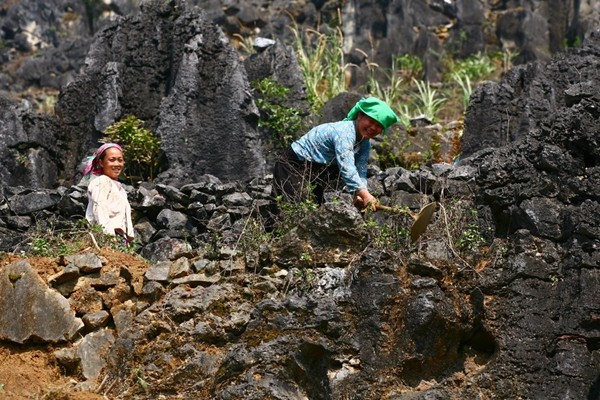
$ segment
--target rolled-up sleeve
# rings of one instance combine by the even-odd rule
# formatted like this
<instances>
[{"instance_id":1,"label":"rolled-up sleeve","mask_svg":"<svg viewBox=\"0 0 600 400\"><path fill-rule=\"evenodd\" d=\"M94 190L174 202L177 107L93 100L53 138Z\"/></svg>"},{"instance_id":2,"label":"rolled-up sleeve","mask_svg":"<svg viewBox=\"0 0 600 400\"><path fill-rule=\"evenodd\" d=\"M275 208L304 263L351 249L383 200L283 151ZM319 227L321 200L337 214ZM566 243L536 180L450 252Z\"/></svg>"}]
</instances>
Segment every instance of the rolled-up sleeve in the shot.
<instances>
[{"instance_id":1,"label":"rolled-up sleeve","mask_svg":"<svg viewBox=\"0 0 600 400\"><path fill-rule=\"evenodd\" d=\"M354 141L349 135L345 134L337 137L336 140L336 159L343 180L346 185L349 192L354 192L360 189L366 189L366 164L364 170L364 179L363 179L357 164L360 159L360 151L355 160L354 147Z\"/></svg>"}]
</instances>

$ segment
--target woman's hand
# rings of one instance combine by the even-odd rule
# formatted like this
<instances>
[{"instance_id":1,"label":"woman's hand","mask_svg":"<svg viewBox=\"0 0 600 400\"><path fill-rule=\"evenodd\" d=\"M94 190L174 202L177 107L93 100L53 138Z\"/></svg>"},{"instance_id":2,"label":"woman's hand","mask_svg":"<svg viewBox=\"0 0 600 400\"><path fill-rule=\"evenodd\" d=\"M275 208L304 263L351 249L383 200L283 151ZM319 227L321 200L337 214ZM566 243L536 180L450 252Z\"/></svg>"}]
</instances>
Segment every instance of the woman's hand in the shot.
<instances>
[{"instance_id":1,"label":"woman's hand","mask_svg":"<svg viewBox=\"0 0 600 400\"><path fill-rule=\"evenodd\" d=\"M114 230L116 235L122 237L127 243L132 242L134 238L130 236L126 235L125 231L121 228L115 228L115 230Z\"/></svg>"},{"instance_id":2,"label":"woman's hand","mask_svg":"<svg viewBox=\"0 0 600 400\"><path fill-rule=\"evenodd\" d=\"M360 210L368 209L374 212L379 201L373 196L365 189L360 189L354 193L354 198L353 202L354 206Z\"/></svg>"}]
</instances>

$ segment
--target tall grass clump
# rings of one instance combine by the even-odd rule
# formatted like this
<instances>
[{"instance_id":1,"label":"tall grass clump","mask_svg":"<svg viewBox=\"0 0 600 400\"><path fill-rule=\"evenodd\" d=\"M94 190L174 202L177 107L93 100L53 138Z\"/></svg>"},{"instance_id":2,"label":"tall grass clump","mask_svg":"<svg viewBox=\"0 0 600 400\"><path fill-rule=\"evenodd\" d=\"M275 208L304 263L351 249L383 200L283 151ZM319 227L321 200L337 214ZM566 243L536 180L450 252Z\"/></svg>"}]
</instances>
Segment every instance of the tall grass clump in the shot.
<instances>
[{"instance_id":1,"label":"tall grass clump","mask_svg":"<svg viewBox=\"0 0 600 400\"><path fill-rule=\"evenodd\" d=\"M327 101L348 89L347 78L348 69L353 65L346 63L343 50L343 34L340 28L334 28L328 33L323 33L310 29L302 31L296 26L291 29L294 35L294 46L301 70L303 74L309 101L313 110L319 111Z\"/></svg>"},{"instance_id":2,"label":"tall grass clump","mask_svg":"<svg viewBox=\"0 0 600 400\"><path fill-rule=\"evenodd\" d=\"M417 92L413 96L416 103L416 107L419 111L422 114L431 121L437 120L437 117L442 105L447 100L437 90L433 89L428 81L413 79L414 84L417 88Z\"/></svg>"}]
</instances>

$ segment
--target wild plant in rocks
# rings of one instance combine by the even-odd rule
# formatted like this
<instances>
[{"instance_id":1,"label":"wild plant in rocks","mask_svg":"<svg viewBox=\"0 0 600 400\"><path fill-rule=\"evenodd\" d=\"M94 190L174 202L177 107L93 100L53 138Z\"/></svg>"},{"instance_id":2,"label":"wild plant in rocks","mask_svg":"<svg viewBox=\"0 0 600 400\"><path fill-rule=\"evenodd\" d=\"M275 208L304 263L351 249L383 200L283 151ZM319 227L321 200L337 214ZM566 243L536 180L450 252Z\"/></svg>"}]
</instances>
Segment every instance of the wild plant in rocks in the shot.
<instances>
[{"instance_id":1,"label":"wild plant in rocks","mask_svg":"<svg viewBox=\"0 0 600 400\"><path fill-rule=\"evenodd\" d=\"M286 149L297 138L298 134L303 128L303 119L300 112L297 108L285 106L285 103L289 89L279 84L273 79L268 77L258 81L252 82L251 85L257 94L256 100L261 116L258 122L259 127L265 127L271 134L271 141L275 149Z\"/></svg>"},{"instance_id":2,"label":"wild plant in rocks","mask_svg":"<svg viewBox=\"0 0 600 400\"><path fill-rule=\"evenodd\" d=\"M127 162L124 169L124 176L132 182L139 180L152 180L156 174L160 171L161 160L160 139L150 131L144 127L144 122L132 114L109 126L105 131L105 138L107 142L117 143L123 146L124 157Z\"/></svg>"},{"instance_id":3,"label":"wild plant in rocks","mask_svg":"<svg viewBox=\"0 0 600 400\"><path fill-rule=\"evenodd\" d=\"M76 254L84 249L94 249L107 248L129 254L136 254L140 247L140 242L125 243L121 237L105 234L101 226L96 224L91 224L85 219L77 219L70 221L61 220L52 218L44 221L38 221L35 227L28 232L23 241L15 246L14 253L24 256L49 257L56 257Z\"/></svg>"}]
</instances>

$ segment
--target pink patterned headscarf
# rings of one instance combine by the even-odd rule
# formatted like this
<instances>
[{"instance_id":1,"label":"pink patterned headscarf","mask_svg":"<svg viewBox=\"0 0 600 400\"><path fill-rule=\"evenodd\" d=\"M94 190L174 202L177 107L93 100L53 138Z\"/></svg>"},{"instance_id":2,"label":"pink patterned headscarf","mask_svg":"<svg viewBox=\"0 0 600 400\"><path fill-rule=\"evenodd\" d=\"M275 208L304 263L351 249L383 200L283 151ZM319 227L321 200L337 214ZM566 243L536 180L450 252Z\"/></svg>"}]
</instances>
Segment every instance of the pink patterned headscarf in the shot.
<instances>
[{"instance_id":1,"label":"pink patterned headscarf","mask_svg":"<svg viewBox=\"0 0 600 400\"><path fill-rule=\"evenodd\" d=\"M88 157L83 173L84 177L85 176L91 173L95 175L99 175L103 173L101 165L101 157L106 150L110 148L116 148L122 151L122 147L118 144L114 143L107 143L100 146L93 156Z\"/></svg>"}]
</instances>

